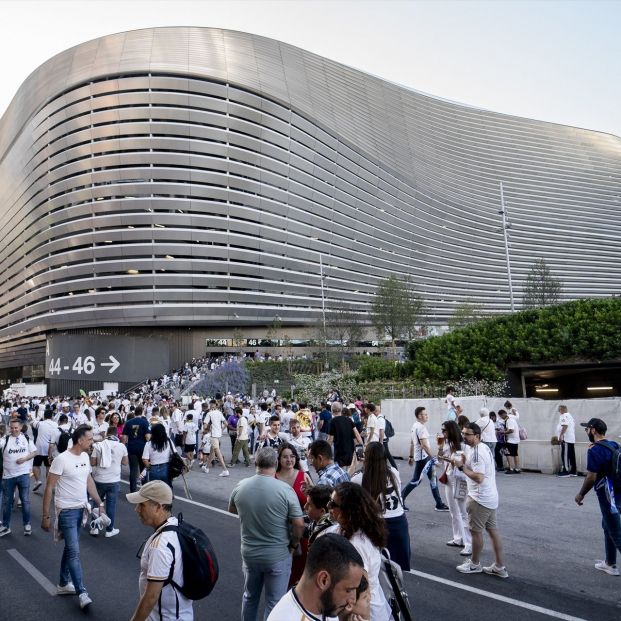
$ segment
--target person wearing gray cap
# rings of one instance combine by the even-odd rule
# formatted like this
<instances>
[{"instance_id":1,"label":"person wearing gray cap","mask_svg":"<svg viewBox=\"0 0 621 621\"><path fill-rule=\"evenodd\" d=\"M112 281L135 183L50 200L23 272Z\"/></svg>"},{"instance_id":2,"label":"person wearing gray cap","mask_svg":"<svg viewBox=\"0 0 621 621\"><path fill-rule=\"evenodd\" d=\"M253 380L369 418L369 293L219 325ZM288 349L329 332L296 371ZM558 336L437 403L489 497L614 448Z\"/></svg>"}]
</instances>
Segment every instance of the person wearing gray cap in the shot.
<instances>
[{"instance_id":1,"label":"person wearing gray cap","mask_svg":"<svg viewBox=\"0 0 621 621\"><path fill-rule=\"evenodd\" d=\"M575 497L575 501L579 506L583 505L584 497L594 487L598 499L602 516L602 527L604 531L605 553L605 560L596 561L594 567L598 570L612 576L619 576L620 572L616 565L617 551L621 551L621 479L619 470L621 457L619 443L606 439L607 425L602 419L592 418L586 423L580 423L585 430L591 443L587 451L587 474L580 491Z\"/></svg>"},{"instance_id":2,"label":"person wearing gray cap","mask_svg":"<svg viewBox=\"0 0 621 621\"><path fill-rule=\"evenodd\" d=\"M177 532L163 529L168 526L178 526L178 520L171 515L173 499L172 489L163 481L155 480L143 485L139 491L126 494L127 501L135 505L136 512L143 523L156 531L145 542L141 557L139 583L140 601L130 621L194 621L192 601L184 596L169 583L170 574L172 569L172 582L183 586L183 560Z\"/></svg>"}]
</instances>

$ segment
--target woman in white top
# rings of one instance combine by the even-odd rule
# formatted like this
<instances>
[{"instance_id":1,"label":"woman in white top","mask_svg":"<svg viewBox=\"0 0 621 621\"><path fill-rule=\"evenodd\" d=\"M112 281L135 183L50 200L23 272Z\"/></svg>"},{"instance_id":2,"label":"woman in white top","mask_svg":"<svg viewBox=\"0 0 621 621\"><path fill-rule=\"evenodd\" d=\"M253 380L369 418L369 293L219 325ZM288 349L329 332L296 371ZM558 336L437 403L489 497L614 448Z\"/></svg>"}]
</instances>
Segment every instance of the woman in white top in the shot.
<instances>
[{"instance_id":1,"label":"woman in white top","mask_svg":"<svg viewBox=\"0 0 621 621\"><path fill-rule=\"evenodd\" d=\"M148 471L150 481L156 480L160 480L165 482L172 487L169 472L169 463L171 455L171 451L170 442L164 426L159 423L152 426L151 431L151 438L145 445L142 456L143 462Z\"/></svg>"},{"instance_id":2,"label":"woman in white top","mask_svg":"<svg viewBox=\"0 0 621 621\"><path fill-rule=\"evenodd\" d=\"M444 486L446 498L452 521L453 538L446 544L450 546L463 547L460 555L469 556L472 552L472 543L466 506L466 500L467 494L456 494L456 488L463 485L460 481L466 477L449 463L458 451L463 451L461 431L455 421L445 421L442 425L443 442L439 450L439 459L446 462L445 471L447 482Z\"/></svg>"},{"instance_id":3,"label":"woman in white top","mask_svg":"<svg viewBox=\"0 0 621 621\"><path fill-rule=\"evenodd\" d=\"M369 492L372 498L376 498L382 512L388 531L387 547L391 557L404 571L410 571L410 540L407 519L405 515L401 493L401 483L398 470L391 467L387 460L384 446L379 442L372 442L366 446L363 465L363 471L356 474L352 477L351 481L360 485Z\"/></svg>"},{"instance_id":4,"label":"woman in white top","mask_svg":"<svg viewBox=\"0 0 621 621\"><path fill-rule=\"evenodd\" d=\"M349 482L338 484L332 493L328 507L332 520L337 523L322 533L335 532L344 536L352 543L362 557L369 585L371 598L370 605L370 616L362 616L373 621L388 621L391 617L391 611L380 584L379 577L381 566L381 549L386 545L387 537L387 530L384 520L378 510L378 504L362 486Z\"/></svg>"}]
</instances>

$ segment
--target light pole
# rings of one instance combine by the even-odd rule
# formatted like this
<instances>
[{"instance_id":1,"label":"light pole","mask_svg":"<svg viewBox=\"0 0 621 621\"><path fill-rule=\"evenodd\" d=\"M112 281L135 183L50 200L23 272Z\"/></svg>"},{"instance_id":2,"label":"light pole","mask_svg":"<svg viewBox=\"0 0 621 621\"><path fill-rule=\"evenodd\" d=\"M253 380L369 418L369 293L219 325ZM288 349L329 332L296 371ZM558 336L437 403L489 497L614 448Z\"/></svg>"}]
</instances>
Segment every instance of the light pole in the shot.
<instances>
[{"instance_id":1,"label":"light pole","mask_svg":"<svg viewBox=\"0 0 621 621\"><path fill-rule=\"evenodd\" d=\"M502 228L504 236L504 240L506 260L509 289L511 313L515 312L514 305L514 301L511 270L509 247L509 237L508 230L511 226L508 217L507 211L504 200L503 184L501 180L500 185L500 189L501 209L499 212L502 216L503 223L502 224Z\"/></svg>"}]
</instances>

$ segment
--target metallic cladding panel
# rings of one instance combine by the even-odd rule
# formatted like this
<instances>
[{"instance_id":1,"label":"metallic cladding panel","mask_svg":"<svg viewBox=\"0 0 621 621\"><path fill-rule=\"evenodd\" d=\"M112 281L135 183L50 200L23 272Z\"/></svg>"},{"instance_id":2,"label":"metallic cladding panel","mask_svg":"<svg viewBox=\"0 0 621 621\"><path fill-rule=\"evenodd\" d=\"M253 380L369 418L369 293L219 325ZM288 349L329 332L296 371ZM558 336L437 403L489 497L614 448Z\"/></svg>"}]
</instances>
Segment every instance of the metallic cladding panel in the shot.
<instances>
[{"instance_id":1,"label":"metallic cladding panel","mask_svg":"<svg viewBox=\"0 0 621 621\"><path fill-rule=\"evenodd\" d=\"M616 136L493 113L427 96L274 40L243 33L203 28L160 28L116 34L82 44L52 58L27 78L0 122L0 290L0 366L15 353L41 347L43 331L77 326L205 324L270 323L277 317L290 324L310 324L321 315L319 256L323 256L327 310L347 301L366 314L378 281L389 275L411 276L426 300L430 322L443 323L459 302L472 298L493 313L507 312L509 304L498 186L502 180L511 223L511 257L517 303L532 261L542 256L564 283L563 299L621 293L621 140Z\"/></svg>"}]
</instances>

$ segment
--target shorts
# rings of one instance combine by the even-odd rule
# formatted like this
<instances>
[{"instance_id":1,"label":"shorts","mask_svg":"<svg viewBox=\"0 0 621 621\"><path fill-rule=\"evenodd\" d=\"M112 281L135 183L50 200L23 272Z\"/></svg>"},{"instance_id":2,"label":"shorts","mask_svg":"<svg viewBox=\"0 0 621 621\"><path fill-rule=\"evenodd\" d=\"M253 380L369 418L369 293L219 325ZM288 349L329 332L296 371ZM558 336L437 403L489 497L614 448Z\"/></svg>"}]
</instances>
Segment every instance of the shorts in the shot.
<instances>
[{"instance_id":1,"label":"shorts","mask_svg":"<svg viewBox=\"0 0 621 621\"><path fill-rule=\"evenodd\" d=\"M481 532L484 530L497 528L497 522L496 509L490 509L482 505L469 496L468 495L466 503L466 510L469 517L469 527L472 532Z\"/></svg>"},{"instance_id":2,"label":"shorts","mask_svg":"<svg viewBox=\"0 0 621 621\"><path fill-rule=\"evenodd\" d=\"M212 450L219 450L220 448L220 438L216 438L212 437L211 440L211 446Z\"/></svg>"},{"instance_id":3,"label":"shorts","mask_svg":"<svg viewBox=\"0 0 621 621\"><path fill-rule=\"evenodd\" d=\"M194 452L196 449L196 445L194 444L185 444L183 448L184 452L187 453Z\"/></svg>"},{"instance_id":4,"label":"shorts","mask_svg":"<svg viewBox=\"0 0 621 621\"><path fill-rule=\"evenodd\" d=\"M48 456L44 455L37 455L34 457L33 466L35 467L39 467L42 465L49 468L50 466Z\"/></svg>"},{"instance_id":5,"label":"shorts","mask_svg":"<svg viewBox=\"0 0 621 621\"><path fill-rule=\"evenodd\" d=\"M517 443L506 443L505 446L507 448L508 452L508 456L517 457L518 455L518 450L519 444Z\"/></svg>"},{"instance_id":6,"label":"shorts","mask_svg":"<svg viewBox=\"0 0 621 621\"><path fill-rule=\"evenodd\" d=\"M182 447L183 445L183 434L175 434L174 439L174 445L177 447Z\"/></svg>"}]
</instances>

